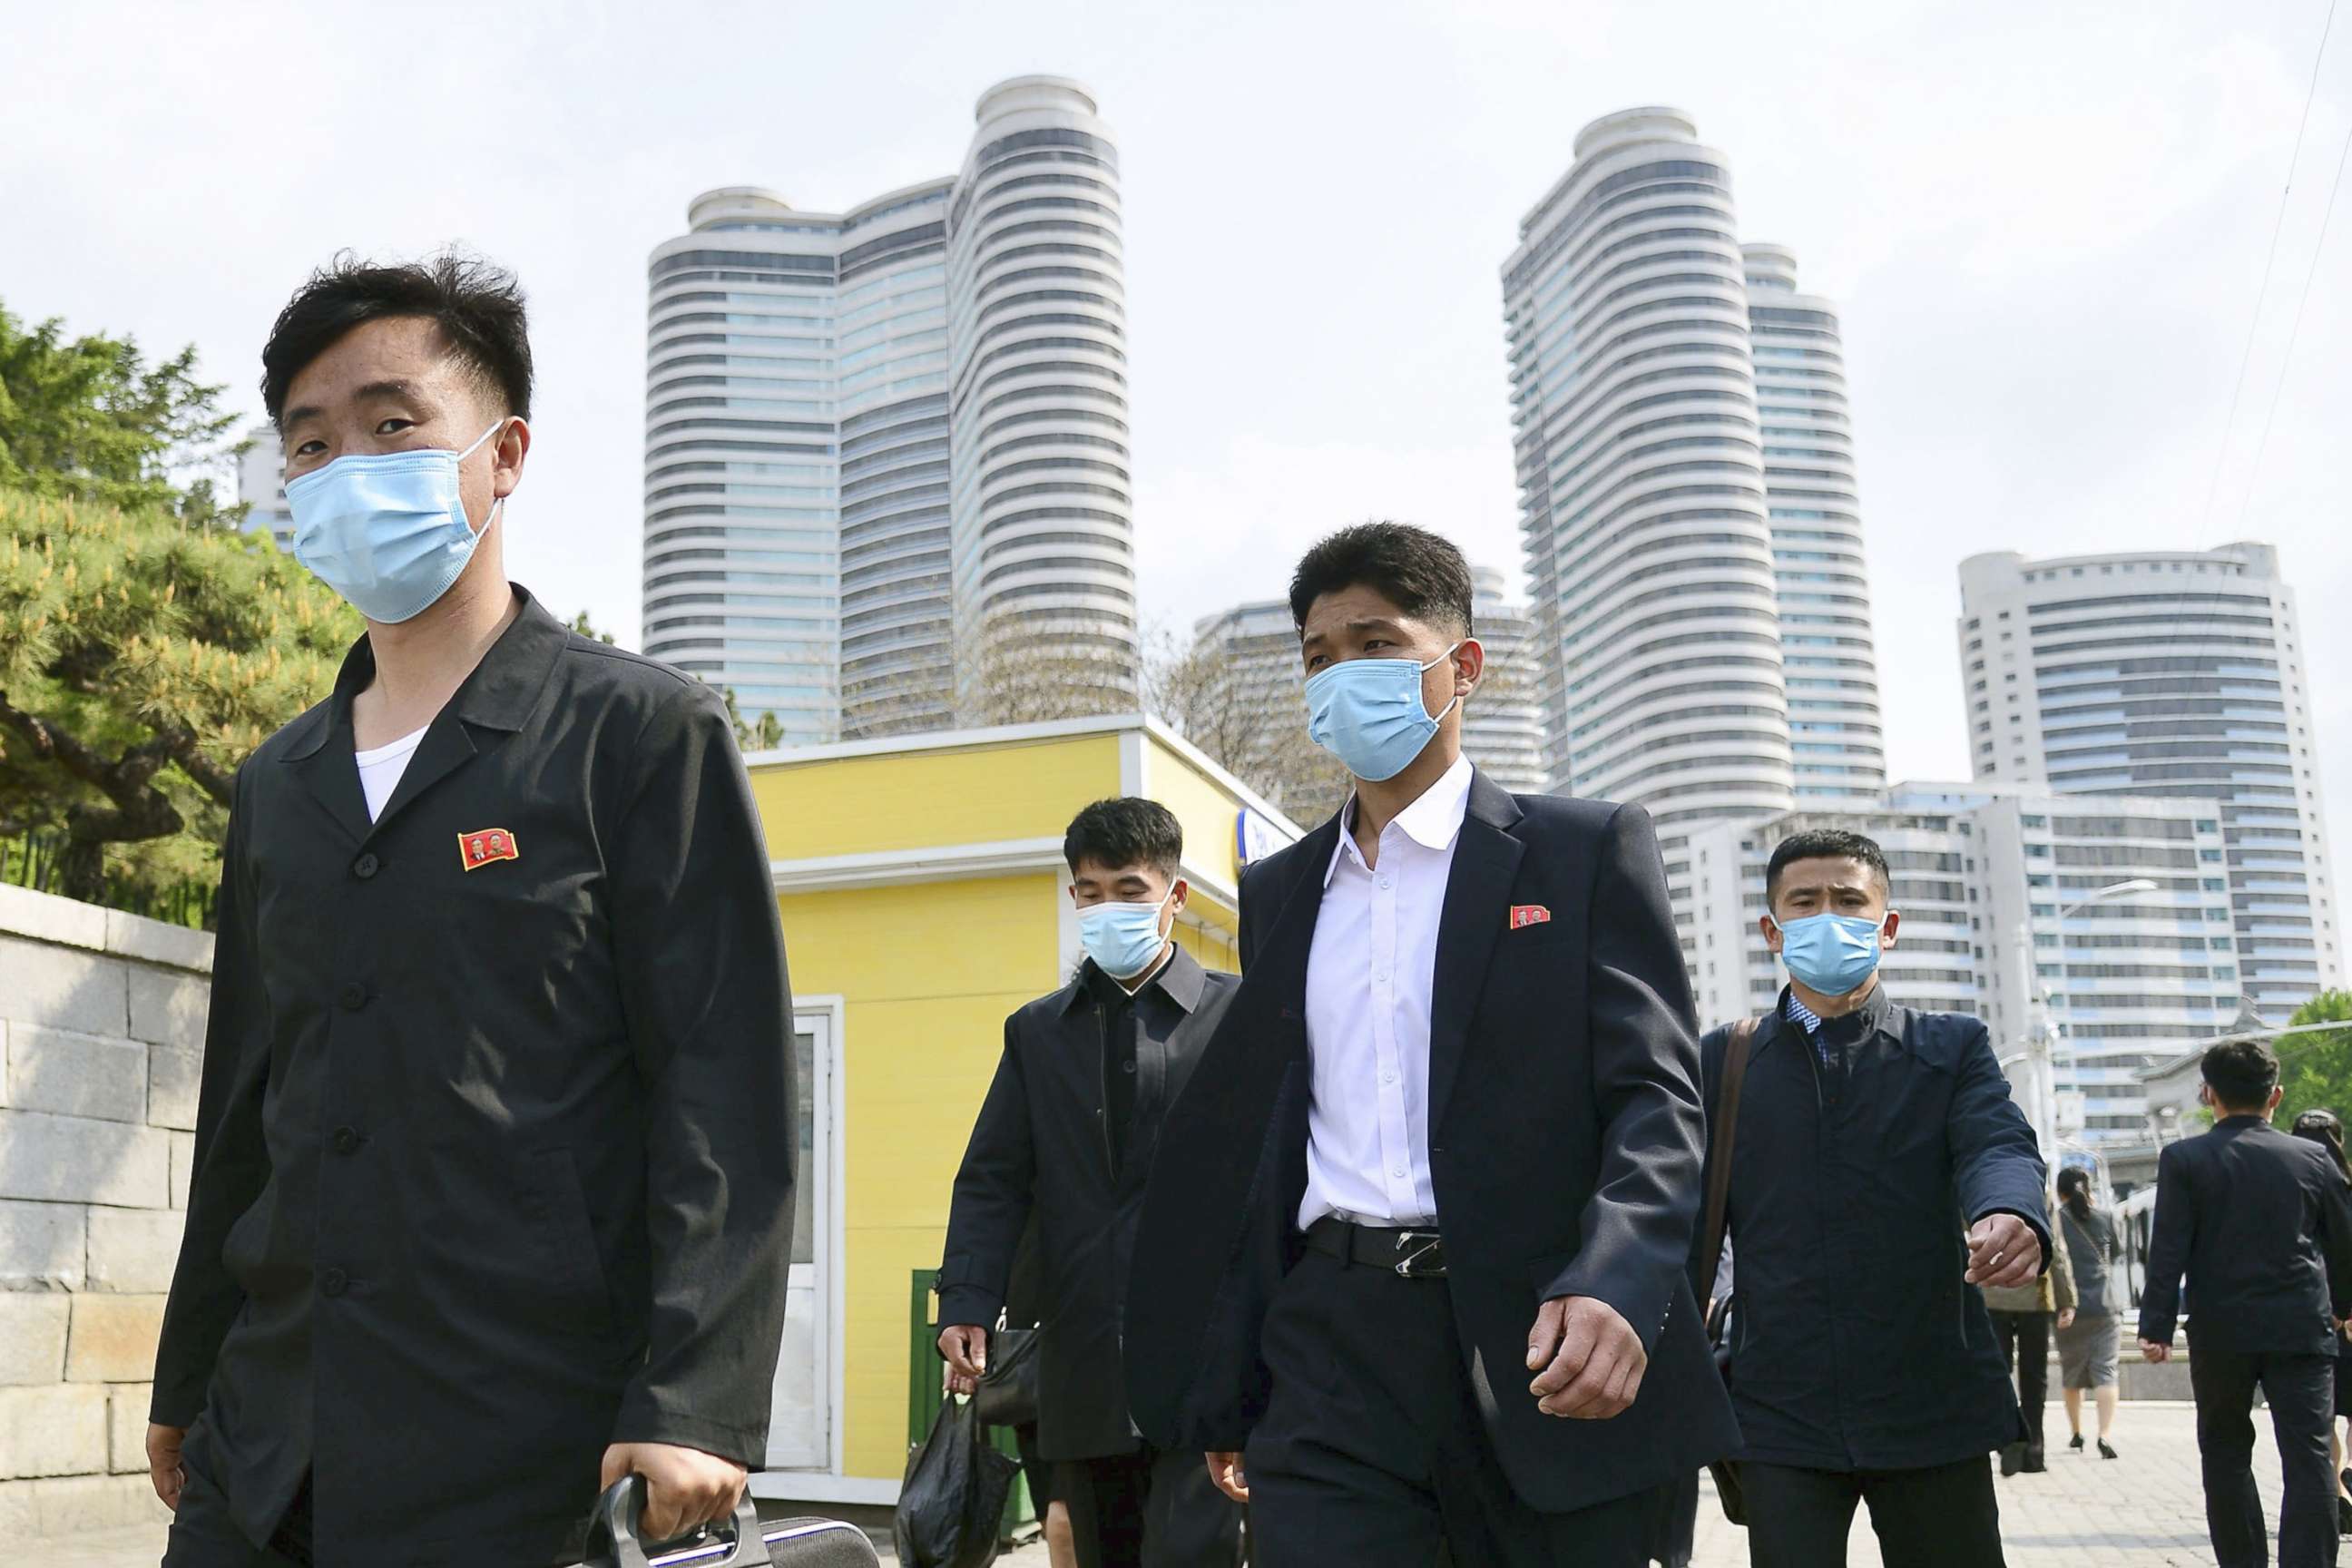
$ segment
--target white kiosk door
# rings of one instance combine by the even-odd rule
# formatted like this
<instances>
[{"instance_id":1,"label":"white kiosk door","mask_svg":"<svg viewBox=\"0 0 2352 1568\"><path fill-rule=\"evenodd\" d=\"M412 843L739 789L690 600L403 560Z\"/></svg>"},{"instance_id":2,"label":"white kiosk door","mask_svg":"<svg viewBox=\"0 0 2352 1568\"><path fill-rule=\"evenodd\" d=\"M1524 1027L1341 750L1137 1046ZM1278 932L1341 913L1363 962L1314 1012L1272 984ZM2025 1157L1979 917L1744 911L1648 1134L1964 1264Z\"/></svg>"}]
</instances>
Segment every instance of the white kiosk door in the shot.
<instances>
[{"instance_id":1,"label":"white kiosk door","mask_svg":"<svg viewBox=\"0 0 2352 1568\"><path fill-rule=\"evenodd\" d=\"M796 1210L787 1294L787 1317L773 1391L767 1461L775 1469L830 1470L832 1463L831 1279L832 1163L831 1117L835 1016L830 1010L796 1013L794 1037L796 1105L792 1134L797 1141Z\"/></svg>"}]
</instances>

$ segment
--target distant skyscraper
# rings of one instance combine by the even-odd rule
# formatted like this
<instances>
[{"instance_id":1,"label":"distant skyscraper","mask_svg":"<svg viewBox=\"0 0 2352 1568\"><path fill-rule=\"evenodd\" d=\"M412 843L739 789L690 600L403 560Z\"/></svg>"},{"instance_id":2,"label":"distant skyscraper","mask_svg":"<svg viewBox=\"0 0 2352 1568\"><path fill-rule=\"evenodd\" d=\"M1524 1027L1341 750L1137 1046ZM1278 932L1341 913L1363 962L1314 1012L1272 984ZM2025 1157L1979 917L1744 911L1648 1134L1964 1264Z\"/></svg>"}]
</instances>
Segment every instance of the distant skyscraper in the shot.
<instances>
[{"instance_id":1,"label":"distant skyscraper","mask_svg":"<svg viewBox=\"0 0 2352 1568\"><path fill-rule=\"evenodd\" d=\"M2233 542L2210 551L2159 551L2030 561L2020 553L1982 553L1961 563L1960 660L1975 772L1979 779L2046 780L2056 792L2217 800L2226 841L2211 875L2226 871L2243 992L2273 1024L2321 987L2344 984L2340 902L2331 879L2319 788L2315 719L2293 596L2270 545ZM2095 861L2061 875L2062 892L2112 882L2111 865Z\"/></svg>"},{"instance_id":2,"label":"distant skyscraper","mask_svg":"<svg viewBox=\"0 0 2352 1568\"><path fill-rule=\"evenodd\" d=\"M790 744L942 727L957 719L959 668L971 668L983 621L1011 622L1104 652L1116 699L1131 689L1136 640L1128 488L1116 155L1084 89L1055 78L1022 78L984 94L964 174L891 192L844 215L802 213L760 187L722 187L690 204L688 233L656 247L649 265L645 611L646 651L736 692L744 713L775 712Z\"/></svg>"},{"instance_id":3,"label":"distant skyscraper","mask_svg":"<svg viewBox=\"0 0 2352 1568\"><path fill-rule=\"evenodd\" d=\"M1465 712L1463 732L1464 752L1502 787L1516 794L1542 794L1546 786L1534 626L1526 606L1507 597L1505 574L1497 568L1474 567L1474 629L1486 654L1488 674Z\"/></svg>"},{"instance_id":4,"label":"distant skyscraper","mask_svg":"<svg viewBox=\"0 0 2352 1568\"><path fill-rule=\"evenodd\" d=\"M280 437L274 425L265 422L247 430L248 447L238 460L238 500L249 506L243 526L247 531L268 532L282 551L292 551L293 525L284 489L284 459Z\"/></svg>"},{"instance_id":5,"label":"distant skyscraper","mask_svg":"<svg viewBox=\"0 0 2352 1568\"><path fill-rule=\"evenodd\" d=\"M1884 740L1853 442L1838 318L1829 300L1797 291L1795 257L1781 247L1749 243L1743 252L1797 798L1800 806L1867 803L1885 784Z\"/></svg>"},{"instance_id":6,"label":"distant skyscraper","mask_svg":"<svg viewBox=\"0 0 2352 1568\"><path fill-rule=\"evenodd\" d=\"M1056 679L1098 681L1107 708L1132 705L1138 643L1129 453L1122 230L1118 151L1089 92L1066 79L1025 76L995 86L979 100L976 133L955 187L948 247L949 327L952 353L953 597L966 673L986 679L993 649L1036 640L1060 659Z\"/></svg>"},{"instance_id":7,"label":"distant skyscraper","mask_svg":"<svg viewBox=\"0 0 2352 1568\"><path fill-rule=\"evenodd\" d=\"M1797 801L1774 553L1750 344L1750 301L1724 156L1697 142L1693 120L1673 109L1640 108L1598 119L1577 136L1574 164L1524 219L1504 275L1517 473L1532 613L1539 630L1547 755L1552 786L1578 795L1643 804L1656 822L1685 956L1696 960L1687 835L1695 824L1785 813Z\"/></svg>"}]
</instances>

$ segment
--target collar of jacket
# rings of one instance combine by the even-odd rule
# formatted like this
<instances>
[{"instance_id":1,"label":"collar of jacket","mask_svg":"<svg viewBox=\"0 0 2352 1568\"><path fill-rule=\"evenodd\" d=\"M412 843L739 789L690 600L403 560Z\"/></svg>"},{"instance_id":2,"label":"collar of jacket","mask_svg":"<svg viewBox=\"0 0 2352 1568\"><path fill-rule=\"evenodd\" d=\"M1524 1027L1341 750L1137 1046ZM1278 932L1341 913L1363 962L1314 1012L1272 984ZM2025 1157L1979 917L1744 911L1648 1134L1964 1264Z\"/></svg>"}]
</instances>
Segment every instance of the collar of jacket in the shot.
<instances>
[{"instance_id":1,"label":"collar of jacket","mask_svg":"<svg viewBox=\"0 0 2352 1568\"><path fill-rule=\"evenodd\" d=\"M1864 1034L1881 1034L1898 1046L1904 1043L1899 1026L1898 1009L1891 1000L1883 975L1859 1006L1852 1014L1839 1015L1838 1018L1859 1018L1864 1023ZM1751 1048L1751 1058L1784 1034L1802 1038L1809 1033L1787 1015L1790 989L1784 985L1769 1017L1760 1024ZM1823 1018L1824 1028L1839 1019Z\"/></svg>"},{"instance_id":2,"label":"collar of jacket","mask_svg":"<svg viewBox=\"0 0 2352 1568\"><path fill-rule=\"evenodd\" d=\"M1206 972L1180 943L1156 974L1134 994L1138 999L1156 988L1188 1015L1196 1010L1206 989ZM1087 976L1097 968L1091 958L1083 961L1079 973L1063 989L1061 1009L1064 1016L1074 1010L1088 992Z\"/></svg>"},{"instance_id":3,"label":"collar of jacket","mask_svg":"<svg viewBox=\"0 0 2352 1568\"><path fill-rule=\"evenodd\" d=\"M525 723L571 634L520 584L511 585L520 611L450 700L451 706L468 725L509 732L519 731ZM313 756L336 730L348 727L352 700L374 679L375 665L369 638L363 634L345 657L330 701L314 708L299 721L308 725L308 732L291 737L281 760L291 763Z\"/></svg>"}]
</instances>

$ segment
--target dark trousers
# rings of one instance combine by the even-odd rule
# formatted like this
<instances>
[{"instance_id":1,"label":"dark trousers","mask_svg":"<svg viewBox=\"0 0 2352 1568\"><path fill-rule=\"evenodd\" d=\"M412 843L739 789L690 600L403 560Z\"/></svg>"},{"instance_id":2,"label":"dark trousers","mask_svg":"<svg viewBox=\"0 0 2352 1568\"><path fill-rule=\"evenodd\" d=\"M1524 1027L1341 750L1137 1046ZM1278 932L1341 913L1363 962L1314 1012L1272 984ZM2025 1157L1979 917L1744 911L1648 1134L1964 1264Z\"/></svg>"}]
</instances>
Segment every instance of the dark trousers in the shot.
<instances>
[{"instance_id":1,"label":"dark trousers","mask_svg":"<svg viewBox=\"0 0 2352 1568\"><path fill-rule=\"evenodd\" d=\"M2024 1450L2029 1463L2040 1464L2044 1457L2044 1417L2048 1389L2048 1363L2053 1316L2041 1311L2022 1312L1995 1310L1990 1313L2005 1360L2018 1382L2020 1404L2026 1429Z\"/></svg>"},{"instance_id":2,"label":"dark trousers","mask_svg":"<svg viewBox=\"0 0 2352 1568\"><path fill-rule=\"evenodd\" d=\"M1055 1467L1055 1489L1067 1509L1081 1568L1235 1568L1241 1558L1241 1510L1214 1487L1202 1453L1146 1449L1131 1455L1062 1462Z\"/></svg>"},{"instance_id":3,"label":"dark trousers","mask_svg":"<svg viewBox=\"0 0 2352 1568\"><path fill-rule=\"evenodd\" d=\"M1980 1457L1945 1466L1891 1471L1829 1471L1746 1462L1738 1468L1748 1509L1750 1568L1843 1568L1856 1506L1866 1504L1885 1562L1908 1568L2001 1568L2004 1563L1990 1461Z\"/></svg>"},{"instance_id":4,"label":"dark trousers","mask_svg":"<svg viewBox=\"0 0 2352 1568\"><path fill-rule=\"evenodd\" d=\"M2281 1568L2321 1568L2337 1562L2336 1487L2330 1462L2329 1436L2334 1403L2335 1358L2326 1354L2290 1355L2239 1352L2197 1344L2192 1329L2189 1360L2209 1529L2219 1568L2260 1568L2268 1562L2268 1536L2251 1463L2255 1439L2251 1404L2258 1385L2267 1400L2284 1474L2279 1534Z\"/></svg>"},{"instance_id":5,"label":"dark trousers","mask_svg":"<svg viewBox=\"0 0 2352 1568\"><path fill-rule=\"evenodd\" d=\"M1652 1491L1567 1514L1538 1513L1516 1496L1492 1451L1461 1358L1447 1287L1442 1279L1403 1279L1386 1268L1356 1266L1310 1251L1287 1278L1265 1325L1261 1349L1272 1376L1271 1400L1244 1456L1255 1568L1429 1568L1443 1545L1459 1568L1643 1568L1662 1499Z\"/></svg>"}]
</instances>

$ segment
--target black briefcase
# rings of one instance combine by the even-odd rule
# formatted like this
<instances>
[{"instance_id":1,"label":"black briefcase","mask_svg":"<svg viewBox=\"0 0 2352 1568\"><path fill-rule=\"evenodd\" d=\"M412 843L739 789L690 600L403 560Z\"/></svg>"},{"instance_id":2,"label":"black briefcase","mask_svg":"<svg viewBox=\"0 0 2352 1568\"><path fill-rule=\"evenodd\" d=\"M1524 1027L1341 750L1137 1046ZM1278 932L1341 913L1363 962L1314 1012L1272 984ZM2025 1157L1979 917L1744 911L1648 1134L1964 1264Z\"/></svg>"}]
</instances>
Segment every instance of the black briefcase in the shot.
<instances>
[{"instance_id":1,"label":"black briefcase","mask_svg":"<svg viewBox=\"0 0 2352 1568\"><path fill-rule=\"evenodd\" d=\"M637 1526L644 1502L644 1479L633 1475L609 1488L598 1500L588 1540L588 1558L579 1568L743 1568L759 1563L776 1568L877 1568L879 1558L864 1531L846 1523L815 1518L761 1521L753 1500L746 1495L729 1527L667 1545L649 1544L640 1540Z\"/></svg>"}]
</instances>

